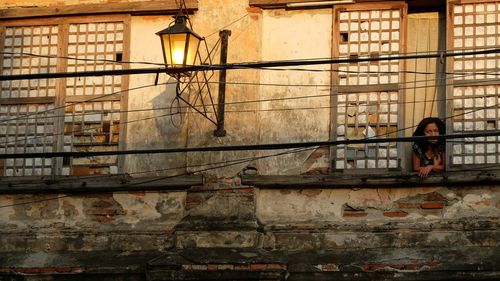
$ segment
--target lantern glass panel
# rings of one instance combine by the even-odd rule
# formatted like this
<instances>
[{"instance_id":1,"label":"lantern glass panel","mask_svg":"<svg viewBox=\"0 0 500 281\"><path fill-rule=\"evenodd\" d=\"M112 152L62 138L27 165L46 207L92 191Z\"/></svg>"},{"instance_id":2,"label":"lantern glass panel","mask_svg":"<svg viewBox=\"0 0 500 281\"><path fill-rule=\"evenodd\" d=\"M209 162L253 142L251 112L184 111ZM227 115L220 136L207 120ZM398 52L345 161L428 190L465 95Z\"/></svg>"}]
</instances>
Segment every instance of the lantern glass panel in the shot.
<instances>
[{"instance_id":1,"label":"lantern glass panel","mask_svg":"<svg viewBox=\"0 0 500 281\"><path fill-rule=\"evenodd\" d=\"M176 67L184 65L184 58L187 34L167 34L162 36L164 48L165 55L167 63L170 67Z\"/></svg>"},{"instance_id":2,"label":"lantern glass panel","mask_svg":"<svg viewBox=\"0 0 500 281\"><path fill-rule=\"evenodd\" d=\"M186 65L194 65L198 48L200 43L200 41L196 36L190 35L189 34L188 40L189 38L188 52L187 54Z\"/></svg>"}]
</instances>

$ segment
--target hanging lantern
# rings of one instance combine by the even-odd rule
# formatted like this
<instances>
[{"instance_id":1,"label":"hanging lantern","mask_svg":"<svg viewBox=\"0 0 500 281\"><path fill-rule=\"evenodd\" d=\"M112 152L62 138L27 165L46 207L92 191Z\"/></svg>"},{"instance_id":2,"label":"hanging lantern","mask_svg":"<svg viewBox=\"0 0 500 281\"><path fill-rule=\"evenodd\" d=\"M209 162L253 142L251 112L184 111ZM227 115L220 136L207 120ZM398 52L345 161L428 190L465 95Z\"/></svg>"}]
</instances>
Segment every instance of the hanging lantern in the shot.
<instances>
[{"instance_id":1,"label":"hanging lantern","mask_svg":"<svg viewBox=\"0 0 500 281\"><path fill-rule=\"evenodd\" d=\"M175 17L174 24L165 29L155 33L160 36L164 58L164 61L167 68L176 68L194 65L195 60L200 43L203 38L192 31L186 26L187 17L180 12ZM185 75L189 75L188 73L184 73Z\"/></svg>"}]
</instances>

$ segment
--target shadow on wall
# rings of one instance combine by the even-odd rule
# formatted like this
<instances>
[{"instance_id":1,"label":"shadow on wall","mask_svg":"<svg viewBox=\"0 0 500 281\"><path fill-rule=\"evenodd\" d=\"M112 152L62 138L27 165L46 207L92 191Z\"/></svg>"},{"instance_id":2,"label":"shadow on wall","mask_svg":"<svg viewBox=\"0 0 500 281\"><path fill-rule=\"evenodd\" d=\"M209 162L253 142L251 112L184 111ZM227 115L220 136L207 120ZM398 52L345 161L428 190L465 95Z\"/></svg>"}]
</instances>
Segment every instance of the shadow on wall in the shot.
<instances>
[{"instance_id":1,"label":"shadow on wall","mask_svg":"<svg viewBox=\"0 0 500 281\"><path fill-rule=\"evenodd\" d=\"M168 79L168 83L158 95L152 99L152 105L154 112L154 121L158 135L167 138L162 140L163 143L173 143L182 132L182 128L186 119L186 113L187 109L185 104L180 100L176 98L176 80L170 76Z\"/></svg>"}]
</instances>

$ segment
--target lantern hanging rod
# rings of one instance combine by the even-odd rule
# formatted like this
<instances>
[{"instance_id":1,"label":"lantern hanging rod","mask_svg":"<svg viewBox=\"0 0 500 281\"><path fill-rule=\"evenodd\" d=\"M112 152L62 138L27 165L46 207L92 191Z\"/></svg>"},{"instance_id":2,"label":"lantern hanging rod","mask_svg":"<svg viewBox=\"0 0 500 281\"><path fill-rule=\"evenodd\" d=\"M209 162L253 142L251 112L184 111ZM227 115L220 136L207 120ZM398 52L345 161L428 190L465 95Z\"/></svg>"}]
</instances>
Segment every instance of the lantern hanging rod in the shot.
<instances>
[{"instance_id":1,"label":"lantern hanging rod","mask_svg":"<svg viewBox=\"0 0 500 281\"><path fill-rule=\"evenodd\" d=\"M228 69L255 69L267 67L271 68L274 67L293 66L314 65L334 64L392 60L411 59L434 58L441 58L472 55L482 55L500 53L500 49L492 49L476 51L460 52L439 52L432 54L397 56L360 57L341 59L337 58L333 59L299 60L288 60L260 62L253 62L210 65L198 65L174 68L151 68L129 69L114 70L94 71L72 72L43 73L33 74L0 75L0 81L27 80L78 77L120 75L153 74L161 73L172 74L176 74L193 71L210 71Z\"/></svg>"}]
</instances>

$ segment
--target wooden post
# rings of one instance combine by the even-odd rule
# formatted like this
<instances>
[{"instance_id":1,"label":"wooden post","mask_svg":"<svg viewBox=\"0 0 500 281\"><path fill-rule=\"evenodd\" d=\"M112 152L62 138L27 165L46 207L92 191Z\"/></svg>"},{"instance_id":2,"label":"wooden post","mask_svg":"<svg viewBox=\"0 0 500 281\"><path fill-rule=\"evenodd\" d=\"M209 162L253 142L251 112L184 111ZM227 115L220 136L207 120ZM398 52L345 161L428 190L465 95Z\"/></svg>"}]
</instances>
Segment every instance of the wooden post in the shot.
<instances>
[{"instance_id":1,"label":"wooden post","mask_svg":"<svg viewBox=\"0 0 500 281\"><path fill-rule=\"evenodd\" d=\"M217 118L217 128L214 132L214 136L221 137L226 136L226 132L224 128L225 101L226 77L226 69L222 69L219 73L219 90L218 95ZM224 66L227 62L228 38L231 34L231 30L221 30L219 34L221 41L221 47L220 64Z\"/></svg>"}]
</instances>

